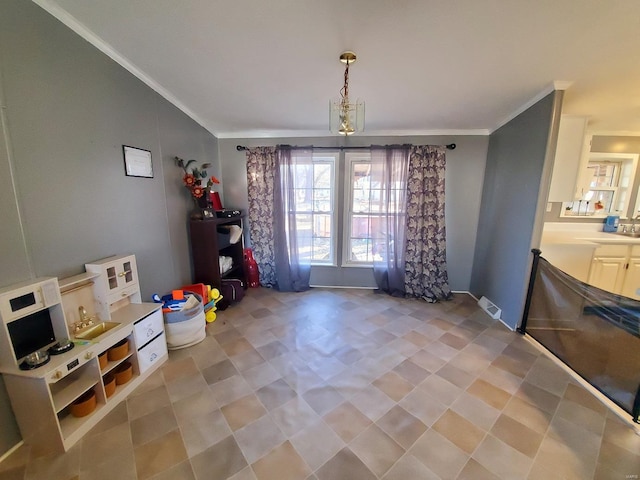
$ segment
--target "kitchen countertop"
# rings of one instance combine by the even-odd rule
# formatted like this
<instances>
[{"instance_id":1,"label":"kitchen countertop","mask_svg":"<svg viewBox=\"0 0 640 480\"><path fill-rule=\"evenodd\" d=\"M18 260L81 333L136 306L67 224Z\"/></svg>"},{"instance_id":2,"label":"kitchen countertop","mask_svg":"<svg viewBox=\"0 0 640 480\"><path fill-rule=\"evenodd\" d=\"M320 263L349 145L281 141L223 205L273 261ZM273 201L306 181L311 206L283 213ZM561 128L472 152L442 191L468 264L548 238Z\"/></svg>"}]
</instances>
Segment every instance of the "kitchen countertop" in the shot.
<instances>
[{"instance_id":1,"label":"kitchen countertop","mask_svg":"<svg viewBox=\"0 0 640 480\"><path fill-rule=\"evenodd\" d=\"M571 245L589 247L596 247L603 244L628 245L640 245L640 238L634 238L616 233L602 232L602 224L580 224L558 223L545 224L542 237L541 245Z\"/></svg>"},{"instance_id":2,"label":"kitchen countertop","mask_svg":"<svg viewBox=\"0 0 640 480\"><path fill-rule=\"evenodd\" d=\"M161 303L143 303L137 304L133 303L112 312L110 320L100 320L118 323L120 324L93 340L82 340L70 338L76 346L70 350L60 355L50 355L50 361L44 365L30 370L21 370L17 365L1 368L0 373L35 378L43 378L60 368L64 368L75 359L90 353L92 358L103 352L115 343L128 335L132 332L134 323L161 308Z\"/></svg>"}]
</instances>

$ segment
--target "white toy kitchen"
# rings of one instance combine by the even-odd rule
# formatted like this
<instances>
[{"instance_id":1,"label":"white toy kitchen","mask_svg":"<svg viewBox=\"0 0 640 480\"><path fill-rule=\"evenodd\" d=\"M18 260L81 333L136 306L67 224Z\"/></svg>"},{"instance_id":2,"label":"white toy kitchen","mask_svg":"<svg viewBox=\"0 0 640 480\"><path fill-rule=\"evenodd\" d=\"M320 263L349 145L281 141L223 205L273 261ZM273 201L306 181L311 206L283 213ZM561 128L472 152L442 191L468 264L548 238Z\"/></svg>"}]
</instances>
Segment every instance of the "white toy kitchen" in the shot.
<instances>
[{"instance_id":1,"label":"white toy kitchen","mask_svg":"<svg viewBox=\"0 0 640 480\"><path fill-rule=\"evenodd\" d=\"M0 368L24 442L40 451L67 451L168 358L161 304L141 302L135 256L123 255L111 257L84 265L87 272L59 281L53 277L35 279L0 289Z\"/></svg>"}]
</instances>

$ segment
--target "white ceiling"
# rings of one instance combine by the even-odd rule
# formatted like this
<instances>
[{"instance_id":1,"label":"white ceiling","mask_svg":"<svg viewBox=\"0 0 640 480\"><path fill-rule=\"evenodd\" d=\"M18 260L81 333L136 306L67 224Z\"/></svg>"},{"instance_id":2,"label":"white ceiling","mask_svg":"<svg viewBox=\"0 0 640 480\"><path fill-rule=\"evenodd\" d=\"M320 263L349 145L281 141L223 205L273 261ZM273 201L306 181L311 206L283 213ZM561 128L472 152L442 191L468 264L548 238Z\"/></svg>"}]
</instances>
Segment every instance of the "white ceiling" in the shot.
<instances>
[{"instance_id":1,"label":"white ceiling","mask_svg":"<svg viewBox=\"0 0 640 480\"><path fill-rule=\"evenodd\" d=\"M350 97L366 100L366 135L453 134L485 134L491 132L549 91L554 81L573 81L565 96L564 113L590 116L590 130L598 132L640 132L640 0L163 0L33 0L126 67L220 138L328 135L328 103L342 88L344 68L338 58L342 51L353 50L359 59L350 69Z\"/></svg>"}]
</instances>

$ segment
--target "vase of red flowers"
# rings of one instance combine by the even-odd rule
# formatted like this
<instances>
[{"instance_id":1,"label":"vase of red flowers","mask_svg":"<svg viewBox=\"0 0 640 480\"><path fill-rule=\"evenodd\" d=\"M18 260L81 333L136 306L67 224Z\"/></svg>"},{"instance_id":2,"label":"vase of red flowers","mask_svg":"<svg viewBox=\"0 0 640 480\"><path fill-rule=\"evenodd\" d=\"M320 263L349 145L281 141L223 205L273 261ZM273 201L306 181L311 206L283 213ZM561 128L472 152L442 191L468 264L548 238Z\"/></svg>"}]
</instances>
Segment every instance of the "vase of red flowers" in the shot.
<instances>
[{"instance_id":1,"label":"vase of red flowers","mask_svg":"<svg viewBox=\"0 0 640 480\"><path fill-rule=\"evenodd\" d=\"M189 216L193 219L203 219L203 210L210 207L210 194L214 184L220 184L219 180L214 176L209 177L206 169L210 167L211 163L204 163L199 167L195 165L195 160L190 160L186 161L178 157L174 157L177 166L181 167L184 173L183 178L183 184L188 189L194 204L194 208ZM202 184L204 179L207 179L206 186Z\"/></svg>"}]
</instances>

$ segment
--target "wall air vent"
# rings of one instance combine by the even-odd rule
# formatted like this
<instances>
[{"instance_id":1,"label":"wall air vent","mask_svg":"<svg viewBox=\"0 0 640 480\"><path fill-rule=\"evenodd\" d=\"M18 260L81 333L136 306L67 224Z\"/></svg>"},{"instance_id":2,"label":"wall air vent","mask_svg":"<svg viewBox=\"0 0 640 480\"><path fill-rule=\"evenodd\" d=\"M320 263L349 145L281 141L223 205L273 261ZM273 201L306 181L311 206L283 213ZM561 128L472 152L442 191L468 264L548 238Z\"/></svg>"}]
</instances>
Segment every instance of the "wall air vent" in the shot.
<instances>
[{"instance_id":1,"label":"wall air vent","mask_svg":"<svg viewBox=\"0 0 640 480\"><path fill-rule=\"evenodd\" d=\"M478 300L478 305L492 318L496 320L500 319L501 313L501 309L499 308L483 295L479 301Z\"/></svg>"}]
</instances>

